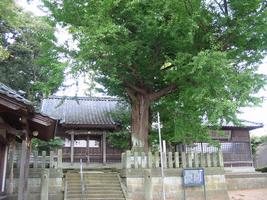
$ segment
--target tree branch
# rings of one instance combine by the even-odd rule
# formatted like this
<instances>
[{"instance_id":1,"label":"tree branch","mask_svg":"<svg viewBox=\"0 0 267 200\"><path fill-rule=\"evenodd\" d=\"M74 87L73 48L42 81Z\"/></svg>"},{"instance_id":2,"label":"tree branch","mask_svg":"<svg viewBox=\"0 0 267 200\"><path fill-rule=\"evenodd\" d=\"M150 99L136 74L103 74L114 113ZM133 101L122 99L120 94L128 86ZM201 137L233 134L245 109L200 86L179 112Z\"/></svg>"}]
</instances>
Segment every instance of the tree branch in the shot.
<instances>
[{"instance_id":1,"label":"tree branch","mask_svg":"<svg viewBox=\"0 0 267 200\"><path fill-rule=\"evenodd\" d=\"M174 84L172 84L160 90L149 95L149 97L150 101L154 101L165 95L166 95L176 90L177 88L178 87Z\"/></svg>"},{"instance_id":2,"label":"tree branch","mask_svg":"<svg viewBox=\"0 0 267 200\"><path fill-rule=\"evenodd\" d=\"M216 0L215 1L216 3L219 7L221 11L225 16L226 14L226 12L220 3ZM225 4L224 5L225 7Z\"/></svg>"},{"instance_id":3,"label":"tree branch","mask_svg":"<svg viewBox=\"0 0 267 200\"><path fill-rule=\"evenodd\" d=\"M141 88L131 84L130 83L125 81L124 84L126 87L127 89L127 87L133 90L138 93L143 94L141 95L145 95L148 93L143 89Z\"/></svg>"},{"instance_id":4,"label":"tree branch","mask_svg":"<svg viewBox=\"0 0 267 200\"><path fill-rule=\"evenodd\" d=\"M134 93L134 91L127 87L125 88L126 90L126 92L129 97L130 97L131 101L136 101L137 99Z\"/></svg>"}]
</instances>

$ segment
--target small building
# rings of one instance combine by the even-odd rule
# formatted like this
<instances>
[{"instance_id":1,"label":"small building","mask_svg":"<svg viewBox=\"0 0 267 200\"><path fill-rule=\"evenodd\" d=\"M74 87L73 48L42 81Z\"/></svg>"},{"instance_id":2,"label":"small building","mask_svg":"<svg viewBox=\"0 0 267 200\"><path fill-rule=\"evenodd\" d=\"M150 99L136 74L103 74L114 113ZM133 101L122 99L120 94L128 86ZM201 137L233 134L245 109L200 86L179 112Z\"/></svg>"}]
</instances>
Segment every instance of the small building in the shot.
<instances>
[{"instance_id":1,"label":"small building","mask_svg":"<svg viewBox=\"0 0 267 200\"><path fill-rule=\"evenodd\" d=\"M36 137L43 140L48 140L54 138L54 132L56 125L57 121L49 117L35 111L33 104L18 93L7 86L1 83L0 84L0 199L5 198L6 194L13 190L13 187L9 188L5 183L7 178L12 179L13 177L13 154L8 154L8 150L15 148L17 142L21 144L19 172L18 199L21 200L26 200L29 164L31 138ZM11 165L7 162L11 160Z\"/></svg>"},{"instance_id":2,"label":"small building","mask_svg":"<svg viewBox=\"0 0 267 200\"><path fill-rule=\"evenodd\" d=\"M210 133L212 138L220 142L220 148L223 154L224 164L224 168L240 167L249 168L254 168L253 158L252 154L250 138L250 131L258 128L262 128L264 124L246 121L242 121L241 125L227 124L223 125L220 131L223 133L218 133L218 131L211 131ZM215 152L219 149L206 143L196 143L192 146L187 146L186 149L187 152L197 152L210 153Z\"/></svg>"},{"instance_id":3,"label":"small building","mask_svg":"<svg viewBox=\"0 0 267 200\"><path fill-rule=\"evenodd\" d=\"M52 96L42 101L41 111L49 116L50 116L59 120L59 124L56 131L56 136L63 138L65 140L65 144L63 148L63 161L72 163L77 162L81 159L85 162L98 162L96 163L116 162L120 161L122 150L113 148L107 141L107 134L116 131L120 129L120 125L113 120L110 113L115 110L118 103L118 99L106 97L66 97Z\"/></svg>"}]
</instances>

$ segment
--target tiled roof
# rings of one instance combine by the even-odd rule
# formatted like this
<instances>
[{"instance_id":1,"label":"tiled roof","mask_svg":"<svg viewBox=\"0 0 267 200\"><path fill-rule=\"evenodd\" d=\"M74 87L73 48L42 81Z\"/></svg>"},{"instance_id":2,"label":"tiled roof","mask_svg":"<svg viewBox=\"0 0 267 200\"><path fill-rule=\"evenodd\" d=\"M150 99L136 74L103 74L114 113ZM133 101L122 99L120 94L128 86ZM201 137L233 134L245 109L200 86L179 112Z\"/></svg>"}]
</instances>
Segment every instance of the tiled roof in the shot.
<instances>
[{"instance_id":1,"label":"tiled roof","mask_svg":"<svg viewBox=\"0 0 267 200\"><path fill-rule=\"evenodd\" d=\"M12 89L4 84L0 82L0 94L2 94L14 99L18 101L27 105L32 105L32 102L28 100L22 96L16 91Z\"/></svg>"},{"instance_id":2,"label":"tiled roof","mask_svg":"<svg viewBox=\"0 0 267 200\"><path fill-rule=\"evenodd\" d=\"M240 124L236 125L238 124L229 123L225 123L221 126L223 127L227 127L231 128L231 127L235 128L233 127L247 128L254 129L263 127L263 125L264 124L255 122L244 120L240 120Z\"/></svg>"},{"instance_id":3,"label":"tiled roof","mask_svg":"<svg viewBox=\"0 0 267 200\"><path fill-rule=\"evenodd\" d=\"M73 125L78 125L103 126L108 126L112 125L113 127L117 123L110 117L110 112L113 111L118 103L118 99L106 97L69 97L51 96L50 98L44 99L42 103L41 112L49 116L60 120L60 124Z\"/></svg>"}]
</instances>

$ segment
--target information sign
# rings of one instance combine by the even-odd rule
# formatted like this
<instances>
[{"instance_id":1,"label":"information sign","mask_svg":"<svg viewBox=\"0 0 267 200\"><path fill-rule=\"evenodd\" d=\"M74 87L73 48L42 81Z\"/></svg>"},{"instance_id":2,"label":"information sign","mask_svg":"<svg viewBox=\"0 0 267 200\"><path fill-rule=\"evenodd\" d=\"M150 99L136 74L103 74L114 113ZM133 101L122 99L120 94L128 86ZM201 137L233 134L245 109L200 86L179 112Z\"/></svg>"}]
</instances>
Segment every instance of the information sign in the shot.
<instances>
[{"instance_id":1,"label":"information sign","mask_svg":"<svg viewBox=\"0 0 267 200\"><path fill-rule=\"evenodd\" d=\"M201 186L205 184L204 175L204 169L202 168L194 168L192 169L184 169L183 172L183 183L185 187L196 186Z\"/></svg>"}]
</instances>

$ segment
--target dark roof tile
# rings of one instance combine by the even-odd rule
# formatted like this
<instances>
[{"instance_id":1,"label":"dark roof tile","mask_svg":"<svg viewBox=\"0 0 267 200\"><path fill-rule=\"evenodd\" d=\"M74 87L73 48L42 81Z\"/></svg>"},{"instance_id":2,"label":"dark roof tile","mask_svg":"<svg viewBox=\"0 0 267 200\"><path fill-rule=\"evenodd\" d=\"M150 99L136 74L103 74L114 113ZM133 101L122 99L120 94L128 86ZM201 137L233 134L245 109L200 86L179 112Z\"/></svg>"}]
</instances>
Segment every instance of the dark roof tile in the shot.
<instances>
[{"instance_id":1,"label":"dark roof tile","mask_svg":"<svg viewBox=\"0 0 267 200\"><path fill-rule=\"evenodd\" d=\"M28 100L22 96L17 92L4 84L0 82L0 94L2 94L14 99L18 101L27 105L32 105L32 102Z\"/></svg>"},{"instance_id":2,"label":"dark roof tile","mask_svg":"<svg viewBox=\"0 0 267 200\"><path fill-rule=\"evenodd\" d=\"M119 100L115 98L105 97L66 97L52 96L43 100L42 105L41 112L51 117L55 118L59 120L61 124L72 125L97 125L95 126L102 125L104 126L109 125L116 125L116 124L111 117L109 113L114 110L117 105Z\"/></svg>"}]
</instances>

